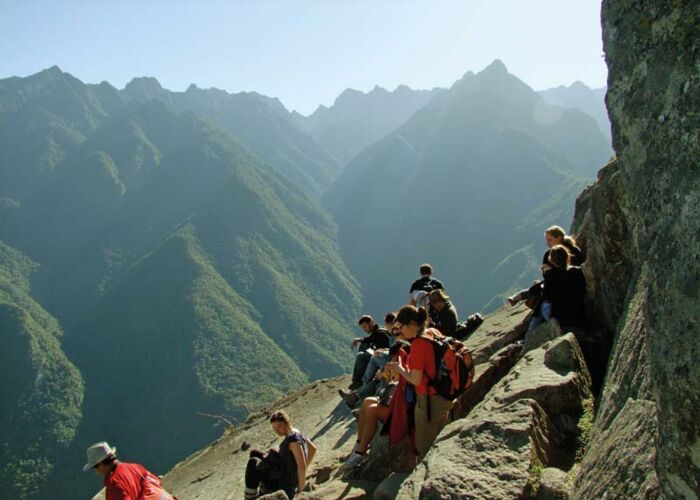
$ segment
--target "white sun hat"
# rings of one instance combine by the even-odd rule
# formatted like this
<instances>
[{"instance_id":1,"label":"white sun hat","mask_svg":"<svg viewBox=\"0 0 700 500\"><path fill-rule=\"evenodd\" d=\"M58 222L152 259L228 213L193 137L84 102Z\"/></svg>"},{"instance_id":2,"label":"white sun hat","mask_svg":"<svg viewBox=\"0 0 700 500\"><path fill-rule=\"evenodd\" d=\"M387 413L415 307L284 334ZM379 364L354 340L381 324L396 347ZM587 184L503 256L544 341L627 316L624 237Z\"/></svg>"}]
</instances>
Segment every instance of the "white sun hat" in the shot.
<instances>
[{"instance_id":1,"label":"white sun hat","mask_svg":"<svg viewBox=\"0 0 700 500\"><path fill-rule=\"evenodd\" d=\"M92 468L110 456L116 454L116 447L112 448L107 442L100 442L92 445L86 450L87 462L83 467L83 471L86 471Z\"/></svg>"}]
</instances>

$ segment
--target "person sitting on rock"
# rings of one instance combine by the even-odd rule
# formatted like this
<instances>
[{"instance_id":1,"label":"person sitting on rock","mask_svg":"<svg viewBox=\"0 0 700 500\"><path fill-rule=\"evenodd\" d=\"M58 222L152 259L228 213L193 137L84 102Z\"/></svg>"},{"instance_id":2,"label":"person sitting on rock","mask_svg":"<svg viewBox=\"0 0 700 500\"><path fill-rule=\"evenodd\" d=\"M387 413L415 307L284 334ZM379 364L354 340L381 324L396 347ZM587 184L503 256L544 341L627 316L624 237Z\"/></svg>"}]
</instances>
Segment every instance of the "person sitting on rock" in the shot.
<instances>
[{"instance_id":1,"label":"person sitting on rock","mask_svg":"<svg viewBox=\"0 0 700 500\"><path fill-rule=\"evenodd\" d=\"M585 259L583 253L572 236L566 235L564 230L559 226L552 226L544 232L546 244L548 248L545 252L542 260L541 271L543 275L550 266L549 259L549 253L552 247L559 245L565 245L571 256L571 265L580 267L583 263ZM537 280L530 288L521 290L507 298L507 302L512 306L524 300L528 300L529 298L541 296L542 286L542 280Z\"/></svg>"},{"instance_id":2,"label":"person sitting on rock","mask_svg":"<svg viewBox=\"0 0 700 500\"><path fill-rule=\"evenodd\" d=\"M359 388L346 390L342 389L337 390L339 394L350 408L354 408L357 403L362 401L364 398L372 396L378 390L380 377L377 376L378 372L382 370L385 365L390 359L389 348L380 348L375 349L368 363L362 378L362 384ZM394 342L396 337L396 333L393 328L393 324L395 317L395 313L391 312L385 315L385 327L387 331L391 332L389 339L390 347Z\"/></svg>"},{"instance_id":3,"label":"person sitting on rock","mask_svg":"<svg viewBox=\"0 0 700 500\"><path fill-rule=\"evenodd\" d=\"M415 445L419 458L423 458L442 428L446 425L454 401L448 400L439 395L435 389L428 384L437 375L433 342L429 339L443 337L439 330L426 328L428 316L426 309L407 305L399 310L395 324L403 336L411 342L411 348L410 353L405 363L400 359L395 362L391 362L386 365L396 372L414 387L417 400L414 411L415 429Z\"/></svg>"},{"instance_id":4,"label":"person sitting on rock","mask_svg":"<svg viewBox=\"0 0 700 500\"><path fill-rule=\"evenodd\" d=\"M146 469L142 465L134 463L127 463L119 461L116 456L116 447L112 448L107 442L100 442L92 445L86 450L87 462L83 468L83 472L93 468L97 474L103 476L106 500L134 500L142 497L146 494L157 494L164 500L178 500L162 488L160 478Z\"/></svg>"},{"instance_id":5,"label":"person sitting on rock","mask_svg":"<svg viewBox=\"0 0 700 500\"><path fill-rule=\"evenodd\" d=\"M539 314L533 316L528 330L532 330L544 322L555 317L562 325L581 325L584 321L584 301L586 289L585 278L580 267L569 265L571 256L567 247L563 245L554 245L549 252L549 265L544 274L542 297Z\"/></svg>"},{"instance_id":6,"label":"person sitting on rock","mask_svg":"<svg viewBox=\"0 0 700 500\"><path fill-rule=\"evenodd\" d=\"M408 304L416 306L427 306L427 294L436 289L444 289L443 284L438 280L432 277L433 270L431 264L425 263L420 266L419 270L421 277L412 283L409 294Z\"/></svg>"},{"instance_id":7,"label":"person sitting on rock","mask_svg":"<svg viewBox=\"0 0 700 500\"><path fill-rule=\"evenodd\" d=\"M367 336L353 339L351 344L351 348L358 347L353 372L352 382L350 389L356 389L362 386L364 374L375 350L383 348L388 348L390 344L390 338L389 333L385 329L378 326L370 315L364 315L359 319L358 323Z\"/></svg>"},{"instance_id":8,"label":"person sitting on rock","mask_svg":"<svg viewBox=\"0 0 700 500\"><path fill-rule=\"evenodd\" d=\"M380 374L383 386L383 390L379 392L377 397L368 397L364 399L357 415L358 423L357 440L350 454L342 458L345 462L343 469L352 468L365 457L370 444L376 432L379 422L386 422L391 412L391 402L396 391L404 390L405 381L398 383L391 369L385 368ZM397 340L390 349L391 360L402 359L405 363L410 349L409 345L402 340Z\"/></svg>"},{"instance_id":9,"label":"person sitting on rock","mask_svg":"<svg viewBox=\"0 0 700 500\"><path fill-rule=\"evenodd\" d=\"M297 429L293 428L289 415L284 410L278 410L271 415L269 420L275 433L283 438L278 450L271 450L272 454L277 453L279 457L279 472L276 479L276 486L285 492L290 499L303 490L306 483L306 474L308 465L313 459L317 450L313 442ZM257 497L261 480L260 469L261 460L255 460L251 453L251 458L247 463L245 478L245 498L250 499Z\"/></svg>"},{"instance_id":10,"label":"person sitting on rock","mask_svg":"<svg viewBox=\"0 0 700 500\"><path fill-rule=\"evenodd\" d=\"M445 336L453 337L458 325L458 318L456 309L450 300L450 297L445 293L443 289L437 289L430 292L429 297L429 302L430 308L436 311L430 316L435 318L431 325L439 330Z\"/></svg>"}]
</instances>

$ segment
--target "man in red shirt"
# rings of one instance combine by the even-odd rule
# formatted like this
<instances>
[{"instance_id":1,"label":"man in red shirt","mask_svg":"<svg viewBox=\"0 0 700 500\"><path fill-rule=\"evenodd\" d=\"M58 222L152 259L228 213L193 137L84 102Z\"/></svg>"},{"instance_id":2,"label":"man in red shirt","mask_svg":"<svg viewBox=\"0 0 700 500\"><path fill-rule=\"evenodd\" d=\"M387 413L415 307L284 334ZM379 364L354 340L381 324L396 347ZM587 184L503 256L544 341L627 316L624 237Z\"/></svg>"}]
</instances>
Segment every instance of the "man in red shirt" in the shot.
<instances>
[{"instance_id":1,"label":"man in red shirt","mask_svg":"<svg viewBox=\"0 0 700 500\"><path fill-rule=\"evenodd\" d=\"M94 444L87 449L87 462L83 468L83 472L92 468L100 475L104 477L105 496L107 500L138 500L152 498L176 499L162 489L159 478L139 464L120 462L116 457L116 448L112 448L107 442L100 442Z\"/></svg>"}]
</instances>

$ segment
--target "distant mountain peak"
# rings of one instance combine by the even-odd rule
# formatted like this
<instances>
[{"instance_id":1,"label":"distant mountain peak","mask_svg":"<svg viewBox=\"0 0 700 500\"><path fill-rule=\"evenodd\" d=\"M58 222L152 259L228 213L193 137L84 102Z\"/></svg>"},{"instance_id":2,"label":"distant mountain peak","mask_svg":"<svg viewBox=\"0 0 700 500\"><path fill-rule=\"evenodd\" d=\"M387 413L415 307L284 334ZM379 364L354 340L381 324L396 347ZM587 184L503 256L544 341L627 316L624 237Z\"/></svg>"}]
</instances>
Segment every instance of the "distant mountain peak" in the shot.
<instances>
[{"instance_id":1,"label":"distant mountain peak","mask_svg":"<svg viewBox=\"0 0 700 500\"><path fill-rule=\"evenodd\" d=\"M159 91L163 90L161 85L158 80L154 77L147 77L135 77L125 86L125 90L155 91Z\"/></svg>"},{"instance_id":2,"label":"distant mountain peak","mask_svg":"<svg viewBox=\"0 0 700 500\"><path fill-rule=\"evenodd\" d=\"M499 59L495 59L492 63L482 70L480 73L506 74L508 74L508 71L504 63Z\"/></svg>"}]
</instances>

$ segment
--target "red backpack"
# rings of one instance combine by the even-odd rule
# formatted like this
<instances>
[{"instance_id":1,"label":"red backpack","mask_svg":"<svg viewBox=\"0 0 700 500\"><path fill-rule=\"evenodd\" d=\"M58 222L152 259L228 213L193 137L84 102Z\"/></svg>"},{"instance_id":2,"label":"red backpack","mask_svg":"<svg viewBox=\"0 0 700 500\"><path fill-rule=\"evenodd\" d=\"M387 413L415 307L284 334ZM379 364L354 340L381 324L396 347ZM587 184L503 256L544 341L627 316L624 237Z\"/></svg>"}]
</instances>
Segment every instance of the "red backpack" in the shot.
<instances>
[{"instance_id":1,"label":"red backpack","mask_svg":"<svg viewBox=\"0 0 700 500\"><path fill-rule=\"evenodd\" d=\"M435 358L436 376L428 381L428 385L434 388L439 395L449 400L455 399L465 392L471 385L474 379L475 369L471 353L462 342L450 337L437 337L421 336L432 344Z\"/></svg>"}]
</instances>

